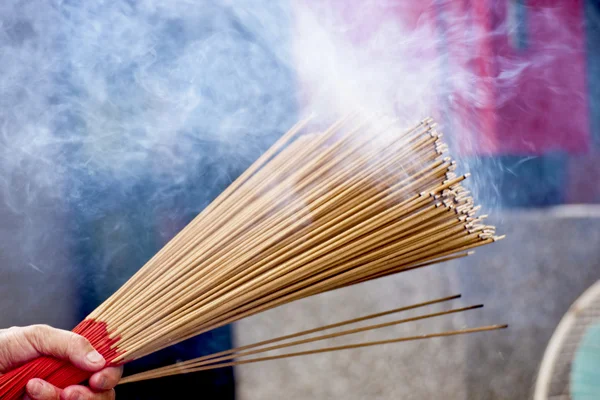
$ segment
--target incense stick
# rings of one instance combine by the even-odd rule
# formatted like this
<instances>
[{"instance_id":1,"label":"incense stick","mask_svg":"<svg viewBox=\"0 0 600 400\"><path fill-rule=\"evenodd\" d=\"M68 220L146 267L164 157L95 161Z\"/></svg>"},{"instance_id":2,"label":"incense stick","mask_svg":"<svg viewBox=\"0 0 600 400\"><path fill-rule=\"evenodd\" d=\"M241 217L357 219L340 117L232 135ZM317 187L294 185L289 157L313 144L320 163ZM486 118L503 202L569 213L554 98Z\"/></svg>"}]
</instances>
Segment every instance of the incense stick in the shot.
<instances>
[{"instance_id":1,"label":"incense stick","mask_svg":"<svg viewBox=\"0 0 600 400\"><path fill-rule=\"evenodd\" d=\"M160 374L169 371L194 368L219 362L280 349L314 342L358 333L421 320L458 313L483 307L483 305L476 305L465 307L433 313L377 324L367 326L319 336L271 346L258 348L259 349L241 351L233 349L229 351L236 354L230 354L217 357L211 355L208 359L202 357L157 369L146 372L150 375ZM282 341L282 338L278 338L273 341Z\"/></svg>"},{"instance_id":2,"label":"incense stick","mask_svg":"<svg viewBox=\"0 0 600 400\"><path fill-rule=\"evenodd\" d=\"M187 368L185 367L178 369L175 368L164 372L158 372L155 374L150 374L142 373L129 376L122 379L118 384L123 384L181 374L197 372L221 368L287 358L331 352L343 350L353 349L412 341L453 336L472 333L481 332L504 329L509 325L490 325L476 328L471 328L458 330L404 337L386 340L374 341L353 344L340 346L329 347L313 350L295 352L272 356L259 357L247 360L235 361Z\"/></svg>"}]
</instances>

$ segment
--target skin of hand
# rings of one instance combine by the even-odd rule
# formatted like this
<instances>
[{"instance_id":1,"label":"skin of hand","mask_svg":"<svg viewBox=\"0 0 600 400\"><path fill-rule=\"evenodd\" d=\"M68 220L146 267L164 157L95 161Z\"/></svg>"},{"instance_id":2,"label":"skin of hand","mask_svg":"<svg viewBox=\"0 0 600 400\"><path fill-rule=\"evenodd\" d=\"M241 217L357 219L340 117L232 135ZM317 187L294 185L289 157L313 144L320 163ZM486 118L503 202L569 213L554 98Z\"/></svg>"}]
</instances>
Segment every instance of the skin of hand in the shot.
<instances>
[{"instance_id":1,"label":"skin of hand","mask_svg":"<svg viewBox=\"0 0 600 400\"><path fill-rule=\"evenodd\" d=\"M15 327L0 330L0 375L40 356L44 355L70 361L73 365L83 370L94 373L88 382L90 387L78 386L71 386L62 390L40 379L33 379L28 382L26 389L27 394L24 399L37 400L110 400L115 398L114 388L120 379L122 372L122 367L114 367L104 368L106 362L102 356L94 349L87 339L72 332L57 329L44 325L33 325L26 327Z\"/></svg>"}]
</instances>

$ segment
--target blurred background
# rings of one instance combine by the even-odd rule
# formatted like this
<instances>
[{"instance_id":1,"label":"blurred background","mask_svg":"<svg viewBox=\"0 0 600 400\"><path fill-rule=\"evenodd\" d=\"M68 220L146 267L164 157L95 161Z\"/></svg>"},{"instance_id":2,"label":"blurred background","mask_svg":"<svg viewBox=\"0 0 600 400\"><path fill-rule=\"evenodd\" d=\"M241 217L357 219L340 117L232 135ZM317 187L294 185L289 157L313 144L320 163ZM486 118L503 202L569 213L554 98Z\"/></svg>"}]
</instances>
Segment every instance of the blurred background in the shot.
<instances>
[{"instance_id":1,"label":"blurred background","mask_svg":"<svg viewBox=\"0 0 600 400\"><path fill-rule=\"evenodd\" d=\"M485 302L484 310L443 320L392 329L379 338L491 323L510 323L505 331L281 360L118 387L118 399L202 398L243 399L429 399L523 399L532 396L538 368L548 342L561 317L579 295L600 277L600 0L463 0L381 1L307 0L298 1L72 0L9 0L0 2L0 327L44 323L69 330L122 284L301 116L310 111L326 117L358 107L392 114L408 125L431 114L437 119L463 169L472 172L471 189L506 239L471 257L321 295L243 320L133 363L126 371L131 373L295 331L460 292L467 303Z\"/></svg>"}]
</instances>

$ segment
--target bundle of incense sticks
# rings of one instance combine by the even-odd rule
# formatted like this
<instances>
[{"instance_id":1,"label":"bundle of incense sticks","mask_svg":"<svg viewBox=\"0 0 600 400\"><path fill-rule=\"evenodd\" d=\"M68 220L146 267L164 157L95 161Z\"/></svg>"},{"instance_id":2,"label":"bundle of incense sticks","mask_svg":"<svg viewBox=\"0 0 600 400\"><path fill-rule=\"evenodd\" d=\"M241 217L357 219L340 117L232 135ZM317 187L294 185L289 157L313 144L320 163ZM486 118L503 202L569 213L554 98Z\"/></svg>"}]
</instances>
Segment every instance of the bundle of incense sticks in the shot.
<instances>
[{"instance_id":1,"label":"bundle of incense sticks","mask_svg":"<svg viewBox=\"0 0 600 400\"><path fill-rule=\"evenodd\" d=\"M467 255L469 250L498 240L493 226L485 225L469 193L461 184L469 175L455 175L456 163L444 154L448 150L430 117L407 130L400 130L396 122L350 116L342 119L321 132L306 134L307 120L301 121L279 140L115 293L78 325L73 331L88 338L112 366L123 364L212 329L268 309L306 297L407 270ZM20 399L28 379L39 377L61 388L84 381L90 376L64 361L42 357L0 377L0 398Z\"/></svg>"}]
</instances>

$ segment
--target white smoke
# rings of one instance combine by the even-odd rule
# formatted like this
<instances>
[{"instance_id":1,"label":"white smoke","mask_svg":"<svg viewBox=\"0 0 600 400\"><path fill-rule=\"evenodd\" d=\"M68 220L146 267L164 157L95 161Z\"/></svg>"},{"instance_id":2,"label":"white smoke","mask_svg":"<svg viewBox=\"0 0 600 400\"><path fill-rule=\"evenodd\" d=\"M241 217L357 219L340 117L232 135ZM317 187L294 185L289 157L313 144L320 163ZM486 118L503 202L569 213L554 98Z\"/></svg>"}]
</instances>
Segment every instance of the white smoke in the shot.
<instances>
[{"instance_id":1,"label":"white smoke","mask_svg":"<svg viewBox=\"0 0 600 400\"><path fill-rule=\"evenodd\" d=\"M1 324L44 322L68 326L60 316L63 297L68 307L76 307L77 300L68 300L69 291L98 289L99 296L106 296L160 247L184 222L200 210L296 120L294 77L289 65L289 6L265 1L255 8L250 2L141 1L12 0L0 2L0 286ZM55 304L56 313L45 313L48 304ZM81 281L95 282L80 287Z\"/></svg>"},{"instance_id":2,"label":"white smoke","mask_svg":"<svg viewBox=\"0 0 600 400\"><path fill-rule=\"evenodd\" d=\"M435 24L422 17L453 3L448 0L425 2L402 1L320 2L148 0L141 1L9 0L0 2L0 219L0 256L11 260L2 269L20 269L32 264L41 270L54 263L47 250L49 239L58 240L57 223L69 230L80 223L70 215L75 211L79 219L101 219L129 197L136 187L147 185L145 200L149 209L166 209L187 193L193 193L192 204L171 213L195 213L296 121L306 108L328 118L356 108L391 114L407 125L434 114L456 147L471 148L473 139L481 137L481 125L472 116L476 110L497 108L514 100L516 88L524 71L533 68L540 71L538 78L552 86L552 79L543 72L556 56L580 51L559 46L536 49L538 55L531 63L497 59L498 73L484 79L500 93L492 104L480 88L481 78L467 66L480 57L475 44L484 36L513 35L518 28L510 18L489 31L475 24L461 24L468 14L441 12ZM479 199L489 208L497 202L495 188L487 185L490 172L481 171L472 178ZM121 232L119 249L137 248L137 238L124 235L123 227L144 220L141 210L129 222L108 220L107 232ZM460 63L451 62L446 41L451 38L465 43L452 58ZM536 11L551 21L560 9L544 8ZM555 28L557 37L571 34L568 29ZM96 239L84 237L69 239L77 243ZM476 169L478 161L471 161L465 169ZM456 28L469 25L469 32Z\"/></svg>"},{"instance_id":3,"label":"white smoke","mask_svg":"<svg viewBox=\"0 0 600 400\"><path fill-rule=\"evenodd\" d=\"M317 112L344 114L347 110L362 109L372 113L382 112L398 118L402 124L410 125L428 116L435 117L463 171L470 170L474 173L468 184L478 200L489 210L500 207L500 194L494 178L505 167L489 158L484 164L475 155L494 147L494 140L503 140L502 133L510 133L510 138L525 136L530 132L501 132L509 123L500 124L498 111L507 106L520 107L520 113L549 118L529 100L539 99L533 92L521 99L523 85L541 85L549 90L557 101L564 99L564 110L568 109L567 98L584 97L578 84L568 85L569 76L563 76L555 66L580 56L585 49L573 45L582 26L562 26L556 23L568 7L538 6L527 7L523 2L498 2L484 12L475 4L461 6L449 0L426 1L422 2L362 1L358 7L334 0L323 2L305 0L295 5L295 33L292 41L296 55L294 62L299 75L302 105ZM527 37L543 33L552 34L552 40L538 43ZM523 42L529 39L528 57L519 57ZM514 49L497 55L494 51L506 43ZM535 149L525 143L532 155L536 155ZM570 127L577 130L581 123L574 122ZM570 118L554 115L563 121ZM479 68L489 68L485 74Z\"/></svg>"}]
</instances>

